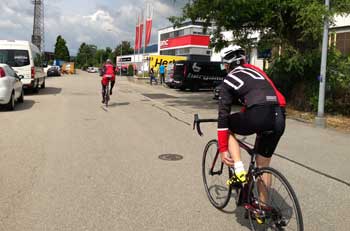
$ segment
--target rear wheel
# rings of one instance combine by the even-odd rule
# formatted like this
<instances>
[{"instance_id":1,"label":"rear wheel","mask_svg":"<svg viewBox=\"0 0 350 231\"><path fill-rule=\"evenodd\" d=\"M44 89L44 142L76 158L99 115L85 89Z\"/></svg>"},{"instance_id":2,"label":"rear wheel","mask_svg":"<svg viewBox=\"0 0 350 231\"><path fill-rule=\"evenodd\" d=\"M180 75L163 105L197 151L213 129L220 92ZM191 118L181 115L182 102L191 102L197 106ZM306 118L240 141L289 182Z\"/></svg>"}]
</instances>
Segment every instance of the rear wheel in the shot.
<instances>
[{"instance_id":1,"label":"rear wheel","mask_svg":"<svg viewBox=\"0 0 350 231\"><path fill-rule=\"evenodd\" d=\"M228 203L230 199L231 193L231 187L226 184L226 181L230 178L230 173L229 168L224 164L223 164L219 155L218 144L217 140L210 140L207 144L204 150L202 162L202 174L204 186L209 200L214 207L221 209L225 207Z\"/></svg>"},{"instance_id":2,"label":"rear wheel","mask_svg":"<svg viewBox=\"0 0 350 231\"><path fill-rule=\"evenodd\" d=\"M105 106L108 107L108 103L110 98L109 93L109 88L107 85L105 95Z\"/></svg>"},{"instance_id":3,"label":"rear wheel","mask_svg":"<svg viewBox=\"0 0 350 231\"><path fill-rule=\"evenodd\" d=\"M7 110L12 111L14 110L15 106L15 95L13 91L11 94L11 95L10 99L8 103L6 105Z\"/></svg>"},{"instance_id":4,"label":"rear wheel","mask_svg":"<svg viewBox=\"0 0 350 231\"><path fill-rule=\"evenodd\" d=\"M292 230L303 231L303 221L300 206L295 193L291 186L283 175L275 169L269 168L261 168L255 175L255 180L251 180L249 184L248 205L251 209L248 209L248 215L252 230Z\"/></svg>"},{"instance_id":5,"label":"rear wheel","mask_svg":"<svg viewBox=\"0 0 350 231\"><path fill-rule=\"evenodd\" d=\"M41 85L41 89L44 89L46 86L45 81L45 77L44 80L42 84Z\"/></svg>"},{"instance_id":6,"label":"rear wheel","mask_svg":"<svg viewBox=\"0 0 350 231\"><path fill-rule=\"evenodd\" d=\"M193 83L191 86L191 91L193 92L197 92L199 89L199 84L197 83Z\"/></svg>"},{"instance_id":7,"label":"rear wheel","mask_svg":"<svg viewBox=\"0 0 350 231\"><path fill-rule=\"evenodd\" d=\"M35 85L34 83L34 85L32 91L34 93L38 93L39 91L39 83L37 80Z\"/></svg>"},{"instance_id":8,"label":"rear wheel","mask_svg":"<svg viewBox=\"0 0 350 231\"><path fill-rule=\"evenodd\" d=\"M19 103L23 103L24 101L24 91L25 90L21 89L21 94L19 98L17 100Z\"/></svg>"}]
</instances>

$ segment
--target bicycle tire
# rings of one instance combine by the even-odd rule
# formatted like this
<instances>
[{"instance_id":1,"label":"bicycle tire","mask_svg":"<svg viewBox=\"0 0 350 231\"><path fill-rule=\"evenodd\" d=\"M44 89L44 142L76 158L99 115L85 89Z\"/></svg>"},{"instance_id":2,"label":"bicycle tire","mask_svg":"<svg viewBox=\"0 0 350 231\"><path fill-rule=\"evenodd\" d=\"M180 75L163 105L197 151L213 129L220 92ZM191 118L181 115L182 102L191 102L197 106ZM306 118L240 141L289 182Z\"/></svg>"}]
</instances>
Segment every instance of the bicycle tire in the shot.
<instances>
[{"instance_id":1,"label":"bicycle tire","mask_svg":"<svg viewBox=\"0 0 350 231\"><path fill-rule=\"evenodd\" d=\"M259 209L256 211L261 211L261 205L268 209L262 209L266 213L264 218L259 217L250 211L248 212L248 216L251 227L251 230L295 230L302 231L304 230L303 221L301 210L296 194L288 181L280 172L275 169L269 167L265 167L257 170L254 174L255 181L251 178L249 182L248 201L249 205L255 204L255 208ZM258 194L259 188L257 181L258 182L264 174L271 174L271 183L266 191L268 195L268 200L264 202L260 201ZM260 189L268 187L264 184L260 184ZM287 204L289 202L292 204Z\"/></svg>"},{"instance_id":2,"label":"bicycle tire","mask_svg":"<svg viewBox=\"0 0 350 231\"><path fill-rule=\"evenodd\" d=\"M231 187L226 185L226 181L230 178L230 172L228 167L224 164L222 164L219 154L218 148L218 144L217 140L210 140L206 145L203 153L202 166L202 174L205 190L209 200L214 207L221 209L225 207L228 203L230 199L231 195ZM221 169L222 170L221 174L210 175L211 166L217 167L213 170ZM208 184L210 179L217 180L222 180L218 184L214 184L210 185ZM224 173L227 172L227 174Z\"/></svg>"},{"instance_id":3,"label":"bicycle tire","mask_svg":"<svg viewBox=\"0 0 350 231\"><path fill-rule=\"evenodd\" d=\"M109 85L108 87L109 83L109 81L107 87L106 85L105 99L105 106L108 107L109 97Z\"/></svg>"}]
</instances>

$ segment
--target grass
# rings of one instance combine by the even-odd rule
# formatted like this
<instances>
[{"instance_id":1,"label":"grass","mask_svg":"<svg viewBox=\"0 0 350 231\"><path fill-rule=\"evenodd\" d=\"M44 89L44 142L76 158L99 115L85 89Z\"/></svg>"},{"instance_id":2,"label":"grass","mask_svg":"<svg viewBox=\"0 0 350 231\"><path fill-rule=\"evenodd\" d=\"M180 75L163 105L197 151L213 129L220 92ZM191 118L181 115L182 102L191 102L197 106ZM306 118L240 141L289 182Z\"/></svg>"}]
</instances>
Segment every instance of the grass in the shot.
<instances>
[{"instance_id":1,"label":"grass","mask_svg":"<svg viewBox=\"0 0 350 231\"><path fill-rule=\"evenodd\" d=\"M345 132L350 132L350 117L348 117L340 115L332 115L326 114L327 127L335 128L336 129ZM289 107L287 109L287 117L290 118L300 120L307 123L314 123L314 121L316 114L311 112L302 112Z\"/></svg>"}]
</instances>

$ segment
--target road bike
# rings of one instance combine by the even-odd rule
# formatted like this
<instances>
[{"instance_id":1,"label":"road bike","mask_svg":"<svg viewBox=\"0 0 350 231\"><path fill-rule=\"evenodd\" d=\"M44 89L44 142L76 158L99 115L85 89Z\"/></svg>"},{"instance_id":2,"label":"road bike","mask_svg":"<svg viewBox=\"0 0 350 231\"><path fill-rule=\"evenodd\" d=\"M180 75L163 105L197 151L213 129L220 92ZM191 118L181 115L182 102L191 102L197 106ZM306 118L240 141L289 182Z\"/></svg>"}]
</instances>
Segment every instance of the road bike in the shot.
<instances>
[{"instance_id":1,"label":"road bike","mask_svg":"<svg viewBox=\"0 0 350 231\"><path fill-rule=\"evenodd\" d=\"M239 183L227 184L227 180L232 178L234 170L225 165L221 160L218 149L218 143L215 139L209 141L206 145L203 153L202 166L202 175L206 193L212 205L219 209L223 209L228 203L231 197L235 198L237 206L243 206L245 209L245 217L249 219L251 230L295 230L304 231L301 209L295 193L289 182L280 172L273 168L269 167L258 168L256 165L256 153L253 148L249 146L242 140L237 139L240 148L246 151L251 157L249 167L246 178L248 179L246 183ZM217 122L217 119L200 119L197 113L194 117L193 129L197 128L197 132L201 137L203 134L200 128L200 123L213 122ZM269 134L274 131L267 131Z\"/></svg>"},{"instance_id":2,"label":"road bike","mask_svg":"<svg viewBox=\"0 0 350 231\"><path fill-rule=\"evenodd\" d=\"M108 81L106 87L105 87L104 102L106 107L108 107L108 103L110 99L110 92L109 87L112 76L108 75L104 76L106 77Z\"/></svg>"}]
</instances>

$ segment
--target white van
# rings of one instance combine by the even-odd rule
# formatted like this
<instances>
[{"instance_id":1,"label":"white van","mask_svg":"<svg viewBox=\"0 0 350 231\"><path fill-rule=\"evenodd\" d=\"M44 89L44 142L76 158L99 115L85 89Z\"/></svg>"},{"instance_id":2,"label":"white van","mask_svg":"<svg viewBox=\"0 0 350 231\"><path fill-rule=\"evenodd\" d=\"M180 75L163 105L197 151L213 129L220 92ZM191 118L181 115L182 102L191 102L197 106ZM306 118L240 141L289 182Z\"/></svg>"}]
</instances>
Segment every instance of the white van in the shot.
<instances>
[{"instance_id":1,"label":"white van","mask_svg":"<svg viewBox=\"0 0 350 231\"><path fill-rule=\"evenodd\" d=\"M16 40L0 40L0 63L5 63L9 65L16 71L18 75L22 75L24 78L21 80L23 84L23 88L27 88L32 89L36 94L39 90L39 87L45 88L45 79L46 75L43 69L42 54L36 46L30 42L26 41Z\"/></svg>"}]
</instances>

